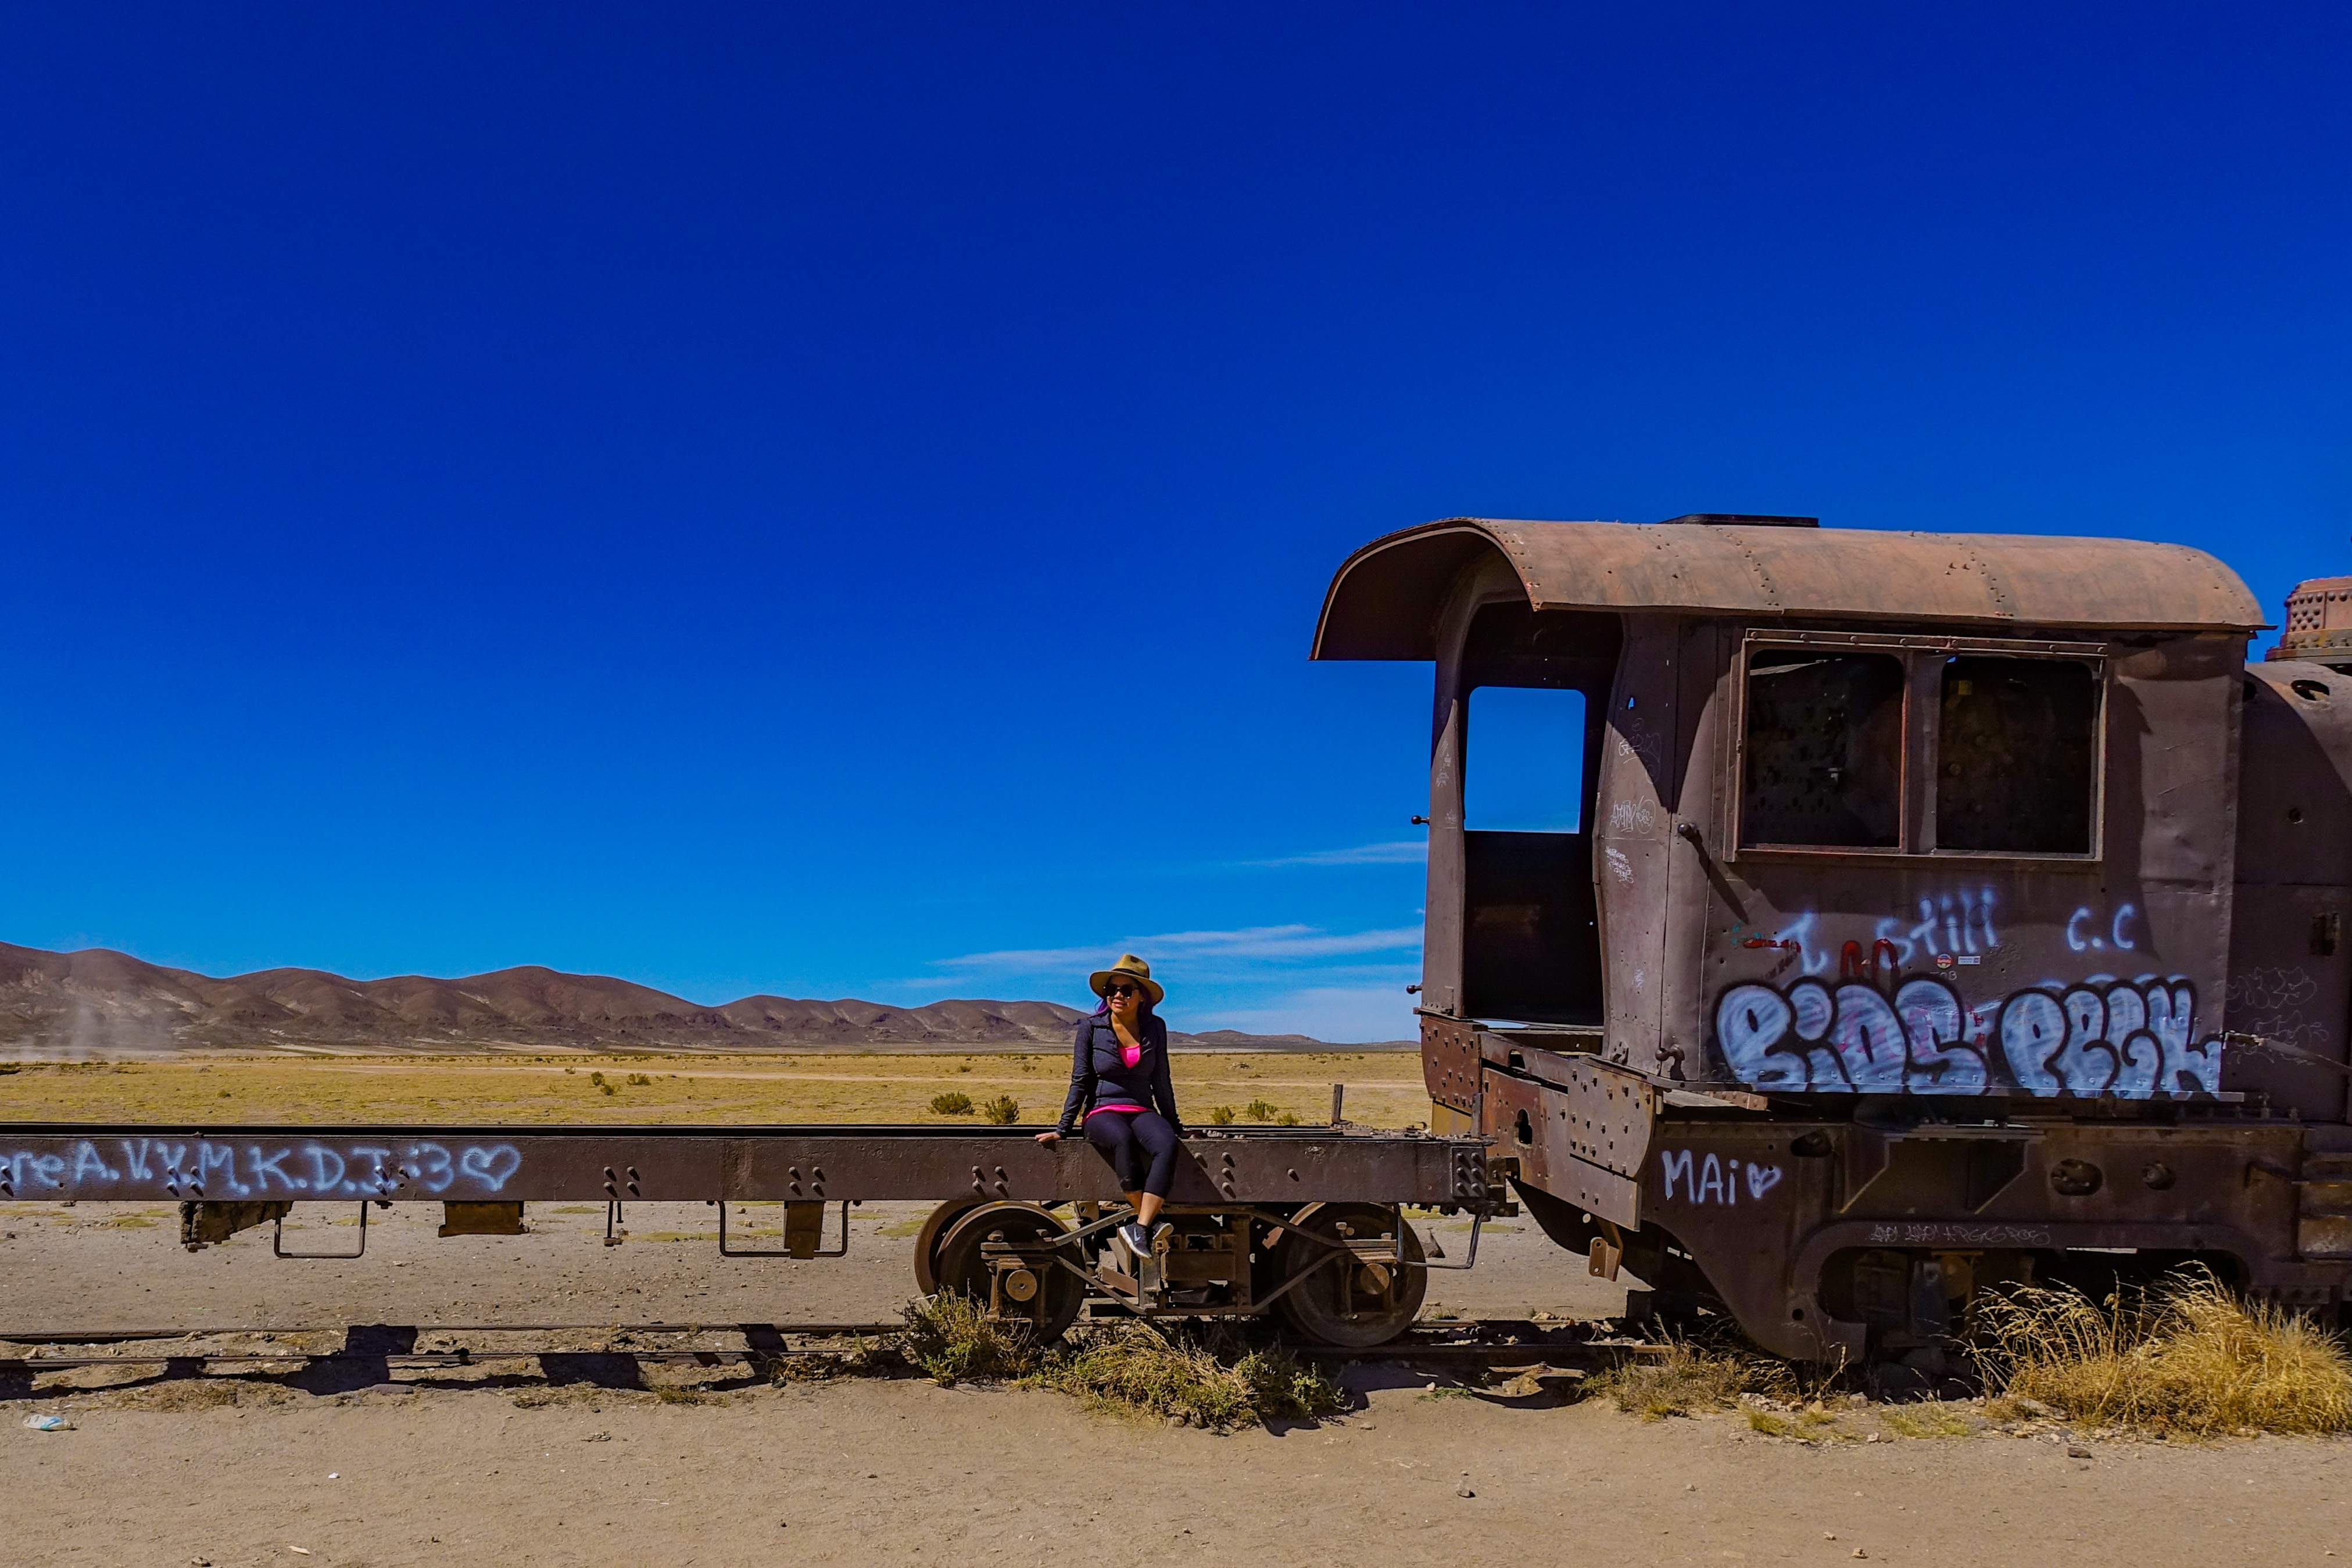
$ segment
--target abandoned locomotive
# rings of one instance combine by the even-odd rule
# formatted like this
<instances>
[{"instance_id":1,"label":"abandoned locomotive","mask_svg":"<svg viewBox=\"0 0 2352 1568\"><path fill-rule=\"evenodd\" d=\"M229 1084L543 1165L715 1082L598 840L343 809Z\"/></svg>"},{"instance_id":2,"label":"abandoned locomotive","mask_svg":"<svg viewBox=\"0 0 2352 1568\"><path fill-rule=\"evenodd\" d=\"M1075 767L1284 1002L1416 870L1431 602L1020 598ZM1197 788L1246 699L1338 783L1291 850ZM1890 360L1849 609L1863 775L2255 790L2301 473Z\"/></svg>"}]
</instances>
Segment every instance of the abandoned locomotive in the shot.
<instances>
[{"instance_id":1,"label":"abandoned locomotive","mask_svg":"<svg viewBox=\"0 0 2352 1568\"><path fill-rule=\"evenodd\" d=\"M1545 1231L1611 1278L1630 1270L1650 1309L1728 1311L1758 1342L1798 1359L1902 1358L1932 1371L1976 1289L1998 1281L2202 1260L2257 1296L2311 1308L2339 1308L2352 1290L2352 1125L2347 1125L2346 900L2352 894L2352 715L2348 582L2306 584L2291 603L2286 644L2250 664L2260 608L2231 570L2194 549L2124 541L1823 530L1805 518L1697 515L1655 525L1446 520L1378 539L1343 563L1326 595L1312 657L1434 664L1422 1048L1440 1131L1482 1132Z\"/></svg>"}]
</instances>

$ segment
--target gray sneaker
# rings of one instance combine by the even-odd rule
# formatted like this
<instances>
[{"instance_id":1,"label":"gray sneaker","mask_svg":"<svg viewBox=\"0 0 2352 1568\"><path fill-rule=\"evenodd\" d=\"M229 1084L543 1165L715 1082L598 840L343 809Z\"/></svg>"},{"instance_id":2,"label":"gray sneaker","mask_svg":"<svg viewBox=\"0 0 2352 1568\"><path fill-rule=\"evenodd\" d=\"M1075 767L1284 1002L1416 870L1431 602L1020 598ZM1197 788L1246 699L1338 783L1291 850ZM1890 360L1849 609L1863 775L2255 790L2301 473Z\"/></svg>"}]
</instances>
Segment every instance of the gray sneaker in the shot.
<instances>
[{"instance_id":1,"label":"gray sneaker","mask_svg":"<svg viewBox=\"0 0 2352 1568\"><path fill-rule=\"evenodd\" d=\"M1139 1259L1150 1256L1152 1249L1152 1237L1139 1222L1129 1222L1118 1227L1118 1235L1132 1254Z\"/></svg>"}]
</instances>

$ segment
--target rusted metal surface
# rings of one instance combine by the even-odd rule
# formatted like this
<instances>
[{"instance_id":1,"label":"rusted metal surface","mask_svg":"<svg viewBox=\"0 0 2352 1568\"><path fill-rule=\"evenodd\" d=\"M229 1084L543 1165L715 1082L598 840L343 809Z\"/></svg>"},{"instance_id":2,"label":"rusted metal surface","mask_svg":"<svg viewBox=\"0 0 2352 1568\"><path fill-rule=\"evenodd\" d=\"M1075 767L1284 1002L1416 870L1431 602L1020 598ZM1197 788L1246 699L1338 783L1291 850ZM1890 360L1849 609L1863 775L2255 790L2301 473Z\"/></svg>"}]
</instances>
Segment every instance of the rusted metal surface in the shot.
<instances>
[{"instance_id":1,"label":"rusted metal surface","mask_svg":"<svg viewBox=\"0 0 2352 1568\"><path fill-rule=\"evenodd\" d=\"M2239 703L2244 763L2240 769L2236 896L2232 901L2231 959L2224 1022L2233 1036L2247 1037L2225 1065L2225 1085L2261 1094L2273 1105L2316 1121L2344 1121L2348 1080L2344 1068L2348 1005L2352 1005L2352 678L2308 662L2265 662L2247 668Z\"/></svg>"},{"instance_id":2,"label":"rusted metal surface","mask_svg":"<svg viewBox=\"0 0 2352 1568\"><path fill-rule=\"evenodd\" d=\"M490 1204L537 1202L944 1200L971 1197L1043 1203L1118 1201L1118 1184L1104 1159L1080 1140L1043 1146L1020 1128L995 1134L933 1128L616 1128L545 1131L507 1127L233 1127L201 1129L0 1124L0 1198L93 1201L187 1201L257 1205L288 1202L377 1200ZM1412 1205L1462 1202L1484 1195L1483 1144L1475 1141L1349 1129L1221 1131L1187 1139L1171 1197L1177 1203L1297 1204L1368 1198Z\"/></svg>"},{"instance_id":3,"label":"rusted metal surface","mask_svg":"<svg viewBox=\"0 0 2352 1568\"><path fill-rule=\"evenodd\" d=\"M2279 644L2265 655L2269 660L2302 660L2340 664L2352 661L2352 576L2309 580L2299 584L2288 595L2284 632Z\"/></svg>"},{"instance_id":4,"label":"rusted metal surface","mask_svg":"<svg viewBox=\"0 0 2352 1568\"><path fill-rule=\"evenodd\" d=\"M1312 658L1430 659L1437 656L1436 626L1458 574L1479 561L1499 555L1515 572L1528 604L1542 608L1933 624L2148 630L2253 630L2266 624L2259 605L2235 574L2210 554L2184 546L2112 539L1601 521L1536 521L1455 518L1395 532L1361 548L1339 569L1324 603Z\"/></svg>"},{"instance_id":5,"label":"rusted metal surface","mask_svg":"<svg viewBox=\"0 0 2352 1568\"><path fill-rule=\"evenodd\" d=\"M2204 1258L2264 1297L2332 1306L2352 1293L2352 678L2315 662L2246 663L2260 609L2230 570L2198 551L2127 542L1891 534L1746 524L1515 523L1457 519L1388 536L1351 556L1327 594L1316 657L1432 659L1435 667L1423 1041L1432 1097L1492 1137L1548 1235L1646 1281L1659 1303L1722 1305L1764 1344L1808 1357L1912 1352L1934 1344L1981 1284L2073 1268L2095 1248ZM1570 832L1498 835L1465 821L1465 783L1482 769L1473 699L1489 685L1572 689L1599 723ZM2308 584L2294 611L2299 641L2327 634L2336 583ZM1496 973L1543 963L1546 983Z\"/></svg>"}]
</instances>

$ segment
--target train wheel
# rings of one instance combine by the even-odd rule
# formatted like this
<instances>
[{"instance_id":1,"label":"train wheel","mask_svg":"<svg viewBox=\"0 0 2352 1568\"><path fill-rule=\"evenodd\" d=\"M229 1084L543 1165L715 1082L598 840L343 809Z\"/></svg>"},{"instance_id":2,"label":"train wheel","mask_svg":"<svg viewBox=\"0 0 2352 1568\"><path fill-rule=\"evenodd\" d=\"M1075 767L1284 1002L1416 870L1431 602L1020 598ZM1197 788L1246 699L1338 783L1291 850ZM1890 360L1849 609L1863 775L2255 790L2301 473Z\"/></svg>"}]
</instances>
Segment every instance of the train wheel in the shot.
<instances>
[{"instance_id":1,"label":"train wheel","mask_svg":"<svg viewBox=\"0 0 2352 1568\"><path fill-rule=\"evenodd\" d=\"M938 1262L940 1244L949 1228L958 1220L976 1208L982 1206L985 1200L965 1199L943 1203L927 1217L914 1240L914 1268L920 1293L928 1296L940 1290Z\"/></svg>"},{"instance_id":2,"label":"train wheel","mask_svg":"<svg viewBox=\"0 0 2352 1568\"><path fill-rule=\"evenodd\" d=\"M1427 1270L1417 1267L1399 1267L1393 1260L1396 1238L1402 1231L1404 1258L1416 1265L1425 1257L1420 1240L1397 1209L1365 1204L1332 1204L1302 1214L1290 1228L1334 1242L1379 1242L1380 1258L1334 1258L1330 1249L1299 1237L1285 1236L1279 1247L1287 1256L1284 1279L1299 1281L1275 1302L1275 1309L1290 1326L1310 1340L1346 1348L1364 1348L1387 1342L1406 1331L1417 1316L1427 1291Z\"/></svg>"},{"instance_id":3,"label":"train wheel","mask_svg":"<svg viewBox=\"0 0 2352 1568\"><path fill-rule=\"evenodd\" d=\"M1000 1316L1031 1324L1038 1344L1056 1342L1077 1318L1087 1293L1084 1281L1042 1255L1021 1268L1000 1270L983 1250L990 1240L1017 1245L1045 1242L1066 1234L1068 1227L1052 1213L1028 1203L992 1202L969 1211L950 1225L938 1245L937 1289L961 1292L984 1304L992 1304Z\"/></svg>"}]
</instances>

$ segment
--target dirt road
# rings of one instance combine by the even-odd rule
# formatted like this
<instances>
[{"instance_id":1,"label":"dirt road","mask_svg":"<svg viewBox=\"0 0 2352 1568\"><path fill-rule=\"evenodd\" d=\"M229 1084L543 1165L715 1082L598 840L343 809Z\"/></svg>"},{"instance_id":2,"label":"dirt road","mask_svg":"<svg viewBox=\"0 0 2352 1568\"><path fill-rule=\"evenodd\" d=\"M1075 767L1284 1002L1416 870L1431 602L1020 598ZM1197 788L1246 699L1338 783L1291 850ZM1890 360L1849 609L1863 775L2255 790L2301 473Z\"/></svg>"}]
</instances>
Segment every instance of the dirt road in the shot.
<instances>
[{"instance_id":1,"label":"dirt road","mask_svg":"<svg viewBox=\"0 0 2352 1568\"><path fill-rule=\"evenodd\" d=\"M1361 1405L1338 1419L1223 1437L1089 1413L1059 1394L865 1380L768 1387L727 1368L653 1371L644 1390L547 1383L509 1368L426 1373L358 1390L308 1392L279 1377L183 1379L96 1389L102 1378L43 1374L31 1398L0 1403L0 1562L42 1564L813 1563L2142 1563L2324 1561L2352 1549L2352 1443L2268 1439L2191 1447L2097 1441L2075 1459L2063 1441L1990 1436L1805 1445L1760 1437L1734 1416L1648 1423L1549 1393L1479 1394L1370 1365L1349 1375ZM435 1239L435 1210L391 1210L358 1264L276 1262L264 1230L194 1257L177 1250L163 1210L152 1228L121 1225L119 1211L17 1205L0 1213L1 1329L58 1324L887 1319L908 1295L904 1209L863 1212L849 1259L803 1265L719 1260L710 1232L702 1205L636 1207L626 1246L601 1247L602 1214L535 1212L528 1237ZM1476 1271L1436 1279L1432 1305L1467 1315L1607 1312L1617 1298L1530 1230L1492 1235ZM349 1228L317 1223L290 1238L316 1246L349 1239ZM63 1414L74 1429L43 1435L19 1425L26 1414Z\"/></svg>"}]
</instances>

